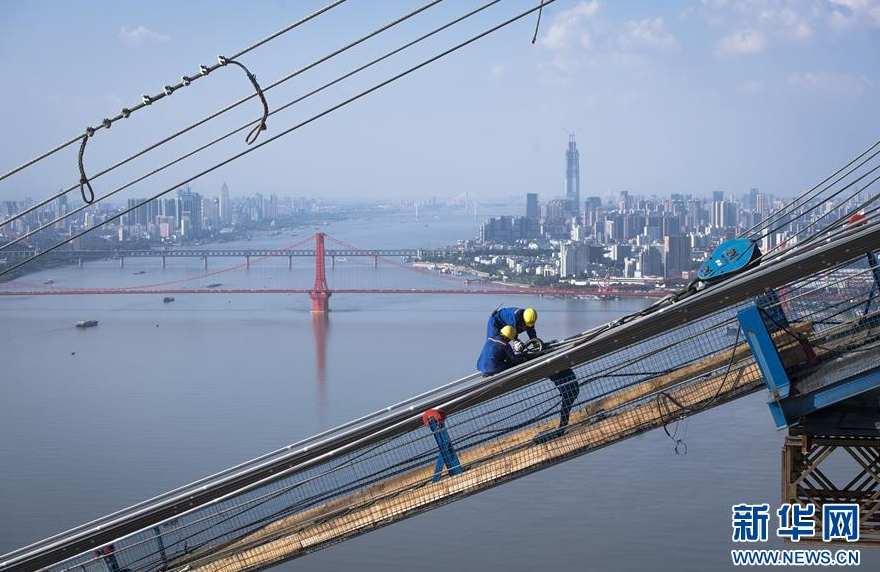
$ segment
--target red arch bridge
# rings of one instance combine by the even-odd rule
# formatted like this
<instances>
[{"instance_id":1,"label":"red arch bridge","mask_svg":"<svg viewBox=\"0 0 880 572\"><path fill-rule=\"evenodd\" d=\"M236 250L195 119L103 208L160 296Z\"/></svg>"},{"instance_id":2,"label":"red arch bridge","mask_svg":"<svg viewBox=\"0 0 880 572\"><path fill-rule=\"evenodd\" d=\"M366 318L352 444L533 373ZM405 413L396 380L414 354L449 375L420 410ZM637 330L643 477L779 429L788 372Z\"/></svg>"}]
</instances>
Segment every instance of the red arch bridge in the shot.
<instances>
[{"instance_id":1,"label":"red arch bridge","mask_svg":"<svg viewBox=\"0 0 880 572\"><path fill-rule=\"evenodd\" d=\"M67 288L49 284L38 284L21 281L10 282L0 289L0 296L116 295L127 294L307 294L312 299L312 312L329 312L329 298L335 294L455 294L522 295L613 298L622 296L645 297L666 296L668 291L655 289L641 290L612 287L590 287L560 288L516 286L493 282L483 287L472 287L473 283L485 283L482 279L449 276L392 260L388 257L420 258L449 252L444 250L412 249L361 249L334 238L320 231L295 244L282 249L154 250L90 251L61 251L55 254L68 260L76 260L110 258L119 259L122 266L125 258L160 257L164 268L166 258L198 257L203 259L206 270L208 257L244 257L246 262L189 278L137 286L110 288ZM373 257L375 267L380 262L445 279L470 287L441 288L330 288L326 274L326 260L329 256L333 266L337 257ZM251 266L272 257L287 257L291 267L293 257L315 257L315 278L312 288L222 288L218 287L184 288L179 284ZM35 256L34 251L14 251L4 253L7 259L18 260ZM315 240L315 248L306 250L297 247L311 240ZM341 248L325 249L325 238Z\"/></svg>"}]
</instances>

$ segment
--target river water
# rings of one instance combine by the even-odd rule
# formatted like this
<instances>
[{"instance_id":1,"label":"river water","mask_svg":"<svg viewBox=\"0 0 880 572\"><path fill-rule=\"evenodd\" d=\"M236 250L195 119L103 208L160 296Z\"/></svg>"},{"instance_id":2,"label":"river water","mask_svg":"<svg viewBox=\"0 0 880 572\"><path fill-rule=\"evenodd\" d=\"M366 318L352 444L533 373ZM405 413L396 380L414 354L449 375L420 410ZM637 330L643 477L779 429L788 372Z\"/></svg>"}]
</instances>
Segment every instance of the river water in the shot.
<instances>
[{"instance_id":1,"label":"river water","mask_svg":"<svg viewBox=\"0 0 880 572\"><path fill-rule=\"evenodd\" d=\"M399 295L336 295L326 328L315 327L306 295L178 295L171 305L152 295L0 298L0 554L240 462L471 372L483 340L486 315L498 305L534 305L540 311L539 334L547 340L582 331L648 304L647 300L581 301L507 296ZM689 454L675 455L672 442L658 430L277 567L281 570L343 570L380 571L440 567L463 571L561 569L592 570L720 570L730 568L730 505L741 502L779 504L781 433L775 431L763 395L754 395L697 416L682 425ZM27 275L22 281L54 280L56 287L115 287L162 283L196 277L173 287L201 287L217 281L225 288L307 288L315 278L312 260L269 259L244 269L209 275L242 260L211 258L207 272L199 259L170 259L163 270L155 259L100 261ZM319 228L330 235L363 248L438 247L475 234L478 224L471 216L423 217L418 223L410 216L387 216L344 221ZM328 282L336 288L444 288L449 282L353 257L328 269ZM312 228L216 246L281 247L293 244L316 230ZM862 549L862 568L878 570L880 551ZM99 327L78 331L72 325L83 318L100 320Z\"/></svg>"}]
</instances>

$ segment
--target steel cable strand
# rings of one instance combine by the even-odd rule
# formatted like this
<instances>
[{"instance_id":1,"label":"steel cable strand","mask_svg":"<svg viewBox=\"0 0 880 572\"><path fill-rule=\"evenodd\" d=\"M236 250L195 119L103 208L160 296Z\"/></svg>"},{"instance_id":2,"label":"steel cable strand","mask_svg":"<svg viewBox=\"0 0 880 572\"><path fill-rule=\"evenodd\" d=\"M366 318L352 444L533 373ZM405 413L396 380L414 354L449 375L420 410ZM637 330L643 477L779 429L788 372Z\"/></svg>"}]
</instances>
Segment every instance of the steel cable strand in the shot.
<instances>
[{"instance_id":1,"label":"steel cable strand","mask_svg":"<svg viewBox=\"0 0 880 572\"><path fill-rule=\"evenodd\" d=\"M288 102L267 114L271 116L305 100L397 54L471 17L504 0L493 0L469 12L346 73ZM251 121L161 166L99 198L94 202L99 202L176 164L258 123L258 121ZM226 110L226 108L158 142L96 174L91 179L97 178L163 144L193 128L215 117ZM88 205L81 206L1 246L1 251L84 210ZM0 222L0 228L49 203L53 200L77 188L74 185ZM309 68L305 67L275 83L266 87L266 91ZM400 22L418 12L414 12L399 19ZM251 96L232 105L237 105L250 99ZM341 53L346 47L334 53ZM350 46L357 45L353 42Z\"/></svg>"},{"instance_id":2,"label":"steel cable strand","mask_svg":"<svg viewBox=\"0 0 880 572\"><path fill-rule=\"evenodd\" d=\"M310 498L309 502L305 499L297 503L296 508L302 507L304 502L308 505L317 502L323 502L339 494L338 491L333 493L320 495ZM371 482L376 482L387 479L388 468L368 476L383 475L376 480L371 480ZM419 461L434 456L434 451L418 455L411 458L412 460ZM363 478L351 484L356 486L350 486L345 488L343 492L350 492L364 487L356 484L364 479ZM404 460L392 466L391 468L399 466L403 467L403 471L410 470L405 466L411 463L411 460ZM466 434L464 438L470 438L481 433L475 433ZM287 510L288 513L290 509L285 509L276 513L276 516L281 515ZM496 437L490 437L487 439L481 439L480 442L486 442L494 439ZM252 523L245 526L252 528ZM547 411L555 410L555 406ZM271 520L269 517L262 520ZM510 430L510 427L503 430Z\"/></svg>"},{"instance_id":3,"label":"steel cable strand","mask_svg":"<svg viewBox=\"0 0 880 572\"><path fill-rule=\"evenodd\" d=\"M768 225L770 220L781 216L793 205L820 187L824 185L830 180L851 166L880 145L880 139L855 158L809 190L803 193L785 205L778 211L769 215L748 229L739 234L738 239L750 233L757 228L764 228ZM849 175L879 153L880 149L872 155L844 176L844 177ZM829 187L827 187L818 193L820 194Z\"/></svg>"},{"instance_id":4,"label":"steel cable strand","mask_svg":"<svg viewBox=\"0 0 880 572\"><path fill-rule=\"evenodd\" d=\"M827 216L841 208L848 202L875 184L880 179L879 175L857 190L853 193L835 209L827 212L786 240L786 243L791 240L796 238L806 231L815 226ZM846 213L835 220L827 227L823 229L819 229L799 244L796 241L790 248L792 252L808 244L819 237L846 223L851 213ZM759 257L759 261L775 252L778 254L790 249L782 247L783 242ZM861 210L875 201L880 198L880 194L877 194L856 207L855 211ZM841 191L849 187L880 168L879 164L872 169L842 189Z\"/></svg>"},{"instance_id":5,"label":"steel cable strand","mask_svg":"<svg viewBox=\"0 0 880 572\"><path fill-rule=\"evenodd\" d=\"M876 342L876 338L865 343L860 347L853 347L842 350L835 348L831 348L815 342L805 335L793 331L787 326L781 323L774 317L764 309L759 308L761 314L770 319L777 327L781 329L801 343L814 348L818 348L841 357L850 354L876 350L876 345L867 345ZM856 323L857 324L862 318L845 321L841 325Z\"/></svg>"},{"instance_id":6,"label":"steel cable strand","mask_svg":"<svg viewBox=\"0 0 880 572\"><path fill-rule=\"evenodd\" d=\"M430 479L426 479L420 482L397 488L385 494L372 498L368 501L352 505L335 510L330 513L316 517L305 522L281 528L272 538L276 538L301 532L312 526L316 526L344 516L353 512L367 508L378 502L391 500L406 492L418 490L432 483ZM500 449L473 461L462 465L463 469L468 470L494 459L519 450L535 446L534 442L528 441L513 446ZM642 423L624 435L628 436L641 432L650 426ZM578 421L569 425L570 429L581 427L592 420L596 416L592 416L588 419ZM262 539L258 539L242 548L247 549L263 544ZM512 477L503 480L511 480L535 471L531 469ZM437 499L444 503L452 500ZM596 449L592 446L589 450Z\"/></svg>"},{"instance_id":7,"label":"steel cable strand","mask_svg":"<svg viewBox=\"0 0 880 572\"><path fill-rule=\"evenodd\" d=\"M748 361L749 357L742 358L739 360L735 360L740 337L741 329L737 329L736 338L732 346L730 358L727 364L724 375L715 394L706 402L699 407L693 407L685 406L674 397L664 390L657 394L658 409L659 411L661 397L670 401L682 410L692 414L701 412L709 408L721 394L729 376L732 367L735 361ZM664 430L669 434L664 422ZM749 365L745 365L741 370ZM662 420L662 410L661 412L661 422Z\"/></svg>"},{"instance_id":8,"label":"steel cable strand","mask_svg":"<svg viewBox=\"0 0 880 572\"><path fill-rule=\"evenodd\" d=\"M498 24L391 77L349 98L344 100L264 141L207 168L171 187L154 195L142 202L114 214L101 222L70 237L38 253L33 257L24 262L12 266L0 272L0 276L7 274L27 263L45 255L70 242L127 214L149 202L222 167L284 136L309 124L400 79L505 27L527 16L539 8L533 7ZM548 5L558 0L546 0L544 5Z\"/></svg>"},{"instance_id":9,"label":"steel cable strand","mask_svg":"<svg viewBox=\"0 0 880 572\"><path fill-rule=\"evenodd\" d=\"M432 6L445 0L434 0L428 4L395 20L388 24L302 67L258 91L260 93L268 91L313 68L412 17ZM90 178L94 179L127 163L209 121L231 110L257 96L257 92L228 105L189 125L175 132L161 140L121 160ZM76 184L57 193L0 223L0 227L44 205L76 188ZM267 114L264 118L290 106L348 77L347 75L328 84ZM199 149L199 151L220 141L234 133L230 133ZM238 132L255 123L249 122L233 132ZM370 65L357 70L358 72Z\"/></svg>"},{"instance_id":10,"label":"steel cable strand","mask_svg":"<svg viewBox=\"0 0 880 572\"><path fill-rule=\"evenodd\" d=\"M263 524L270 524L285 517L309 508L317 504L326 502L341 495L359 490L370 484L386 479L388 476L379 476L386 470L382 470L360 478L350 483L345 487L339 487L335 489L300 499L295 503L255 520L234 528L226 530L195 545L190 546L186 543L192 539L250 511L255 509L303 485L306 481L300 482L293 486L284 488L269 494L257 504L242 508L239 512L227 515L222 519L171 543L165 545L166 551L181 543L188 547L185 553L193 552L217 540L245 530L243 537L254 533L254 528ZM417 462L434 456L433 451L416 455L397 464ZM144 558L159 555L155 552L129 564L133 566L141 563ZM325 476L344 467L335 467L319 476ZM178 568L192 562L185 560L177 563ZM217 514L205 517L205 521L215 518ZM157 561L153 561L143 564L147 566L157 563ZM197 555L192 561L196 561L204 556ZM230 539L227 543L235 542L239 537ZM360 454L364 454L379 446L375 446ZM348 464L354 460L349 460L344 464ZM193 526L189 522L186 527ZM318 477L308 479L313 480Z\"/></svg>"},{"instance_id":11,"label":"steel cable strand","mask_svg":"<svg viewBox=\"0 0 880 572\"><path fill-rule=\"evenodd\" d=\"M112 289L117 291L136 290L165 286L182 283L214 276L232 271L245 267L258 264L275 255L268 254L256 258L252 261L233 265L213 271L185 278L166 281L148 284L117 287ZM68 287L56 285L52 285L48 286L39 284L13 280L2 284L5 285L13 285L20 284L25 285L40 286L54 290L68 291L87 292L95 289L86 289L75 287ZM314 238L314 234L305 239L277 250L276 252L281 252L290 251Z\"/></svg>"},{"instance_id":12,"label":"steel cable strand","mask_svg":"<svg viewBox=\"0 0 880 572\"><path fill-rule=\"evenodd\" d=\"M594 373L579 383L580 388L586 387L588 383L602 379L607 372L617 373L621 370L651 357L659 355L680 344L696 339L710 331L717 329L728 323L731 319L727 319L715 325L699 331L638 356L629 359L620 364L610 364L603 370ZM491 388L485 388L476 391L470 395L462 402L463 404L474 403L478 403L483 394ZM571 368L571 364L560 364L558 371ZM687 362L684 365L698 361L706 356L698 356ZM600 333L589 332L589 339L592 339ZM624 388L628 387L628 384L621 387ZM577 343L574 345L581 345Z\"/></svg>"},{"instance_id":13,"label":"steel cable strand","mask_svg":"<svg viewBox=\"0 0 880 572\"><path fill-rule=\"evenodd\" d=\"M179 83L173 86L165 86L163 90L154 96L142 95L142 102L130 108L123 108L119 114L111 118L104 118L100 124L89 128L93 132L102 128L109 129L115 121L130 117L131 113L139 110L165 97L169 96L176 90L189 85L200 77L206 76L220 65L219 63L212 66L200 66L200 74L190 77L184 75ZM286 33L336 7L349 0L336 0L281 30L238 52L231 59L236 59L254 49ZM5 173L0 175L0 181L32 165L81 140L83 136L79 135L65 142Z\"/></svg>"},{"instance_id":14,"label":"steel cable strand","mask_svg":"<svg viewBox=\"0 0 880 572\"><path fill-rule=\"evenodd\" d=\"M813 242L823 237L849 223L849 218L876 201L880 198L880 194L877 194L860 204L854 209L844 214L823 228L817 230L812 234L807 237L801 242L797 242L788 248L781 248L779 245L767 253L776 252L770 259L785 253L801 250ZM806 227L788 239L789 240L796 238L805 230L818 223L825 215L822 217L807 227ZM862 188L859 192L866 190L880 179L879 175ZM866 216L880 212L880 206L865 212ZM837 210L844 205L840 205ZM853 197L858 195L854 193Z\"/></svg>"},{"instance_id":15,"label":"steel cable strand","mask_svg":"<svg viewBox=\"0 0 880 572\"><path fill-rule=\"evenodd\" d=\"M387 412L412 402L413 400L423 398L438 391L447 389L470 379L465 377L430 391L367 415L360 418L293 444L271 452L251 460L202 479L198 480L191 484L180 487L153 499L140 503L131 508L137 507L167 495L185 490L189 487L199 485L209 480L226 474L230 471L244 467L255 462L264 460L281 453L291 451L295 445L311 442L318 438L350 426L354 424ZM101 521L101 518L82 526L88 526ZM126 511L122 510L109 516L114 516ZM190 513L188 510L185 514L177 515L175 519ZM62 572L73 569L69 567ZM56 535L53 539L61 535Z\"/></svg>"},{"instance_id":16,"label":"steel cable strand","mask_svg":"<svg viewBox=\"0 0 880 572\"><path fill-rule=\"evenodd\" d=\"M162 533L166 536L200 523L216 518L218 514L224 514L244 507L243 513L254 508L247 506L259 501L259 504L270 501L280 495L300 487L309 482L328 475L349 465L357 458L385 444L386 443L380 443L356 455L354 459L349 459L337 466L317 475L314 475L303 481L298 482L278 490L269 493L255 499L250 499L237 505L223 509L217 513L209 515L197 520L188 522L175 529ZM176 545L182 542L187 546L186 541L195 536L213 528L216 524L213 524L195 533L176 542L167 544L166 549ZM125 547L119 550L130 550L140 545L152 542L154 538L147 538L136 543ZM190 552L192 547L187 547L186 553ZM182 517L176 516L172 519L177 520ZM154 555L159 554L156 552L151 554ZM223 518L224 521L229 519ZM70 568L64 570L70 570Z\"/></svg>"},{"instance_id":17,"label":"steel cable strand","mask_svg":"<svg viewBox=\"0 0 880 572\"><path fill-rule=\"evenodd\" d=\"M277 490L233 506L225 508L217 513L186 523L175 529L166 532L162 535L171 534L192 526L209 520L221 514L245 507L256 502L267 501L271 500L282 494L289 492L319 478L325 477L339 470L350 467L355 461L387 443L387 441L376 444L346 460L341 462L338 466L332 467L325 471ZM129 550L145 543L151 542L153 538L149 538L123 548ZM177 521L183 515L178 515L172 518ZM178 544L176 543L169 543L166 548ZM209 527L197 533L201 533L211 528ZM395 449L406 445L404 444L391 449ZM243 513L251 509L246 507ZM181 540L185 542L189 538L185 538Z\"/></svg>"}]
</instances>

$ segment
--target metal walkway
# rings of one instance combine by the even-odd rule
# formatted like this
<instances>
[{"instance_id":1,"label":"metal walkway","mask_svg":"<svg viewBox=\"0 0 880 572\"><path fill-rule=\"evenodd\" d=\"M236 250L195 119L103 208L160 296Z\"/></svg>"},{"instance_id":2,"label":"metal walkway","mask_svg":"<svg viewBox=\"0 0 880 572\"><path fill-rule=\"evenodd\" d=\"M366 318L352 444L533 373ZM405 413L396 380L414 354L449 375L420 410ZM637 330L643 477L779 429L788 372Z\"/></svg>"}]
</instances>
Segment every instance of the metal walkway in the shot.
<instances>
[{"instance_id":1,"label":"metal walkway","mask_svg":"<svg viewBox=\"0 0 880 572\"><path fill-rule=\"evenodd\" d=\"M751 329L743 333L736 318L739 311L759 306L774 355L791 376L791 398L822 390L836 390L853 376L870 375L877 362L869 357L880 337L877 273L865 254L880 248L880 222L846 230L820 246L798 249L683 300L561 341L552 352L488 379L473 375L111 515L0 557L1 572L68 571L88 572L235 571L256 570L313 551L728 402L765 387L765 363L755 364ZM565 434L559 433L560 402L573 404ZM788 393L773 395L779 408L794 407Z\"/></svg>"}]
</instances>

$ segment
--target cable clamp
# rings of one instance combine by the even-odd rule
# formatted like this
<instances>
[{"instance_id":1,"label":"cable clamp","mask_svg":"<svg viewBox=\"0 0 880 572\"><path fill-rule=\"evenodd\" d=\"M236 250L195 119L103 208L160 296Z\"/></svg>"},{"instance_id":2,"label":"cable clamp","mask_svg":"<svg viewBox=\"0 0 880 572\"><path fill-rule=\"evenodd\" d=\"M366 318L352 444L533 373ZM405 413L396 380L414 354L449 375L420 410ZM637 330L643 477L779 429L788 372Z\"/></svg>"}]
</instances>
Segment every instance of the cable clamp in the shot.
<instances>
[{"instance_id":1,"label":"cable clamp","mask_svg":"<svg viewBox=\"0 0 880 572\"><path fill-rule=\"evenodd\" d=\"M131 110L127 108L123 108L121 111L123 118L129 118L131 114Z\"/></svg>"},{"instance_id":2,"label":"cable clamp","mask_svg":"<svg viewBox=\"0 0 880 572\"><path fill-rule=\"evenodd\" d=\"M102 121L103 128L110 129L112 125L112 120L108 118L104 118Z\"/></svg>"},{"instance_id":3,"label":"cable clamp","mask_svg":"<svg viewBox=\"0 0 880 572\"><path fill-rule=\"evenodd\" d=\"M200 65L199 67L199 71L200 75L205 76L206 76L210 73L210 69L206 66L204 65Z\"/></svg>"},{"instance_id":4,"label":"cable clamp","mask_svg":"<svg viewBox=\"0 0 880 572\"><path fill-rule=\"evenodd\" d=\"M143 94L145 95L142 95L142 101L144 105L149 105L153 102L153 98L147 94Z\"/></svg>"},{"instance_id":5,"label":"cable clamp","mask_svg":"<svg viewBox=\"0 0 880 572\"><path fill-rule=\"evenodd\" d=\"M181 78L181 83L182 81L183 86L189 86L191 83L191 78L184 74Z\"/></svg>"},{"instance_id":6,"label":"cable clamp","mask_svg":"<svg viewBox=\"0 0 880 572\"><path fill-rule=\"evenodd\" d=\"M174 92L174 88L172 86L168 85L167 84L164 88L164 92L166 96L170 96Z\"/></svg>"}]
</instances>

